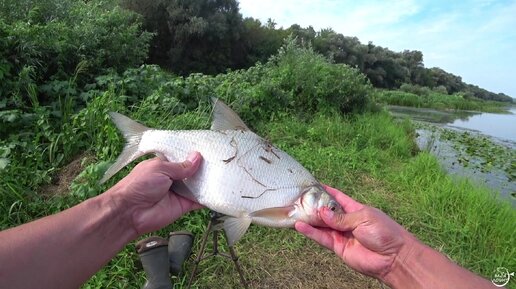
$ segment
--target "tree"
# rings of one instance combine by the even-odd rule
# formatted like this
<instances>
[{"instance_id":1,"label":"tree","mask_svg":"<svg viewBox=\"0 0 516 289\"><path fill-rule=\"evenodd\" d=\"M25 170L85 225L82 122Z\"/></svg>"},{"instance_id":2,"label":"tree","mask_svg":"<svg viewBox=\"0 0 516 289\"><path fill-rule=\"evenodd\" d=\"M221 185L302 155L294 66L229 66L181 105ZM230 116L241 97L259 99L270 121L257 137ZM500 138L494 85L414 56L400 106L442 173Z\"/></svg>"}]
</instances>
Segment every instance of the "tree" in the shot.
<instances>
[{"instance_id":1,"label":"tree","mask_svg":"<svg viewBox=\"0 0 516 289\"><path fill-rule=\"evenodd\" d=\"M247 55L246 62L246 66L252 66L258 61L265 63L269 57L276 53L283 43L284 38L288 35L288 31L281 29L275 29L275 22L270 18L264 26L258 19L246 18L244 21L244 33L242 38Z\"/></svg>"},{"instance_id":2,"label":"tree","mask_svg":"<svg viewBox=\"0 0 516 289\"><path fill-rule=\"evenodd\" d=\"M229 68L241 68L247 64L245 49L242 39L244 31L243 20L238 8L237 0L160 0L156 1L134 0L122 0L122 5L143 15L145 19L145 25L146 29L156 34L150 49L150 61L184 75L194 72L215 73L222 72Z\"/></svg>"}]
</instances>

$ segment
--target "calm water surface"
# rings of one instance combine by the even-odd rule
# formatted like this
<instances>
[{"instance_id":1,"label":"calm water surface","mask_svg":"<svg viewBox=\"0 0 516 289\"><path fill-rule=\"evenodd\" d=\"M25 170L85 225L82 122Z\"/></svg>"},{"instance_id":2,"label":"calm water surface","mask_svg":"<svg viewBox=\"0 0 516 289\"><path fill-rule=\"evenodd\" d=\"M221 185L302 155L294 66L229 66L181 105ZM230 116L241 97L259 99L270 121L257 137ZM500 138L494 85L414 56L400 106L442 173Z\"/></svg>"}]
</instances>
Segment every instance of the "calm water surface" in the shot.
<instances>
[{"instance_id":1,"label":"calm water surface","mask_svg":"<svg viewBox=\"0 0 516 289\"><path fill-rule=\"evenodd\" d=\"M509 114L480 113L478 112L462 111L452 112L429 109L394 106L388 106L388 110L396 117L407 117L420 122L433 124L449 130L468 131L474 134L488 136L493 142L511 149L516 150L516 107L512 107ZM470 178L474 182L482 183L500 193L503 198L509 200L512 204L516 206L516 182L511 180L506 172L496 168L484 171L476 169L472 166L462 166L458 160L461 153L456 151L454 144L449 141L441 139L435 137L435 133L427 129L418 129L417 131L419 136L416 140L421 149L427 149L438 158L443 166L449 173ZM514 167L516 160L509 160Z\"/></svg>"},{"instance_id":2,"label":"calm water surface","mask_svg":"<svg viewBox=\"0 0 516 289\"><path fill-rule=\"evenodd\" d=\"M460 119L455 120L454 122L449 124L449 126L461 128L480 132L480 133L501 139L516 142L516 107L510 109L511 114L505 114L483 113L470 116L466 120Z\"/></svg>"}]
</instances>

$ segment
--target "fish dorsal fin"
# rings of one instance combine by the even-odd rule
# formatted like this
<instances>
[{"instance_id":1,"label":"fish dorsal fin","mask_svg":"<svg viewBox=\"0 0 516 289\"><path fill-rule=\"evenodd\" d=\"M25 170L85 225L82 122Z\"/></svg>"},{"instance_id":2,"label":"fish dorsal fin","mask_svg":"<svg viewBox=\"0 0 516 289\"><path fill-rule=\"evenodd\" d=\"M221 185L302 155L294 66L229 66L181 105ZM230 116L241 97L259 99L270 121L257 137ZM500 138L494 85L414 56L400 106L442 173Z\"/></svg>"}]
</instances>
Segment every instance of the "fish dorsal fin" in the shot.
<instances>
[{"instance_id":1,"label":"fish dorsal fin","mask_svg":"<svg viewBox=\"0 0 516 289\"><path fill-rule=\"evenodd\" d=\"M239 240L240 240L250 226L252 219L249 217L242 217L238 218L234 217L228 217L224 222L224 231L225 231L229 246L233 246Z\"/></svg>"},{"instance_id":2,"label":"fish dorsal fin","mask_svg":"<svg viewBox=\"0 0 516 289\"><path fill-rule=\"evenodd\" d=\"M211 127L211 130L221 131L232 130L250 130L246 125L236 113L224 103L218 99L212 96L213 110L213 119Z\"/></svg>"}]
</instances>

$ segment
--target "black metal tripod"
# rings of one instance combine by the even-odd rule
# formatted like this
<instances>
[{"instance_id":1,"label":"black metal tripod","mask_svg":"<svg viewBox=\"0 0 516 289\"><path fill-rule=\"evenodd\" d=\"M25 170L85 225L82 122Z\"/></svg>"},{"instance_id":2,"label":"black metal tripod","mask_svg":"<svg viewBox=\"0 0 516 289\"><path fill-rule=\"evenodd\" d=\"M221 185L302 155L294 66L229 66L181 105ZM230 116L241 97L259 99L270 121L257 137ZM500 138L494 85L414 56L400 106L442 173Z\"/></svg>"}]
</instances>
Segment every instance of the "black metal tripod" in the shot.
<instances>
[{"instance_id":1,"label":"black metal tripod","mask_svg":"<svg viewBox=\"0 0 516 289\"><path fill-rule=\"evenodd\" d=\"M200 251L195 259L195 263L190 277L187 288L190 289L194 279L200 262L208 258L213 257L218 255L229 259L233 260L234 263L239 275L242 286L247 289L248 287L247 283L244 277L239 261L233 246L228 246L229 250L229 254L225 252L220 252L218 246L218 238L219 234L222 229L219 225L222 221L219 219L225 215L223 215L213 211L210 211L211 218L206 231L203 236ZM205 254L206 244L210 233L214 234L213 235L213 252L211 253Z\"/></svg>"}]
</instances>

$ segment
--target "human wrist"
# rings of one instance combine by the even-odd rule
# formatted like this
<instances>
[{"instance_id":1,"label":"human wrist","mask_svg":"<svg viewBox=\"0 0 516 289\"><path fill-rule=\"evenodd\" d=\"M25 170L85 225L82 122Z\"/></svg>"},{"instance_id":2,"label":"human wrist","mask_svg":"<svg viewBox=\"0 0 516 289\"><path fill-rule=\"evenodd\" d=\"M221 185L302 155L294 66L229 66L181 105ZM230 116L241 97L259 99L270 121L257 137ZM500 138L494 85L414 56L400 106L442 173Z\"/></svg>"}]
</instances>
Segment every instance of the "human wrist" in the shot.
<instances>
[{"instance_id":1,"label":"human wrist","mask_svg":"<svg viewBox=\"0 0 516 289\"><path fill-rule=\"evenodd\" d=\"M421 263L422 257L429 248L408 232L404 232L404 236L405 242L396 256L388 272L382 276L378 276L378 279L392 288L422 288L421 279L422 274L421 270L424 270L423 265Z\"/></svg>"},{"instance_id":2,"label":"human wrist","mask_svg":"<svg viewBox=\"0 0 516 289\"><path fill-rule=\"evenodd\" d=\"M137 238L138 236L137 232L134 227L132 217L134 209L130 207L124 196L123 188L117 186L111 187L111 189L93 199L99 204L99 205L109 212L108 214L112 219L114 225L118 226L122 233L121 236L125 243L127 243Z\"/></svg>"}]
</instances>

